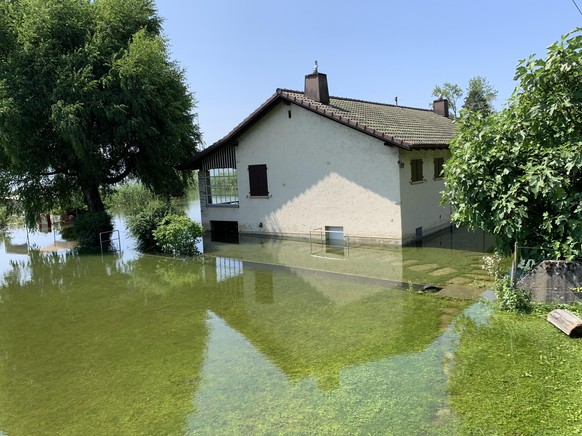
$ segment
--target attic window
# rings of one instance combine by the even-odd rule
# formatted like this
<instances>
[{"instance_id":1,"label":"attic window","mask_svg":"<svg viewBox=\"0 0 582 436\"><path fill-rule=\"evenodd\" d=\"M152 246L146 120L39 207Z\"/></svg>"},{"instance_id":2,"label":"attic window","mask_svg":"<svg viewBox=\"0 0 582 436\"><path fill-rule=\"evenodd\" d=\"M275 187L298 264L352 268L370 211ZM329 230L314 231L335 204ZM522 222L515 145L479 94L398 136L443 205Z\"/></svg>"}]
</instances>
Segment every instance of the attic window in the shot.
<instances>
[{"instance_id":1,"label":"attic window","mask_svg":"<svg viewBox=\"0 0 582 436\"><path fill-rule=\"evenodd\" d=\"M411 162L411 183L421 183L425 181L423 175L423 163L422 159L412 159Z\"/></svg>"}]
</instances>

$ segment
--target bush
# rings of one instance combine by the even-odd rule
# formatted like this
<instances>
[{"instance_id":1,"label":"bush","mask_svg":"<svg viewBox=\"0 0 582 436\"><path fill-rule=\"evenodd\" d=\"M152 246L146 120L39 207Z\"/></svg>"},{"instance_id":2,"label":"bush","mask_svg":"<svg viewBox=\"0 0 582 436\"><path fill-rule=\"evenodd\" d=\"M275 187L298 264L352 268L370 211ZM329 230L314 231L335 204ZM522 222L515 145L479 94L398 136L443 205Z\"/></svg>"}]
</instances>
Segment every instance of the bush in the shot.
<instances>
[{"instance_id":1,"label":"bush","mask_svg":"<svg viewBox=\"0 0 582 436\"><path fill-rule=\"evenodd\" d=\"M193 221L185 215L171 214L165 217L157 228L153 233L155 239L158 245L164 253L170 254L175 256L180 255L191 255L198 254L198 250L196 244L200 239L205 231L199 223Z\"/></svg>"},{"instance_id":2,"label":"bush","mask_svg":"<svg viewBox=\"0 0 582 436\"><path fill-rule=\"evenodd\" d=\"M79 215L73 220L73 234L80 248L96 248L100 246L100 232L109 232L113 230L112 217L107 212L103 211L101 212L86 212Z\"/></svg>"},{"instance_id":3,"label":"bush","mask_svg":"<svg viewBox=\"0 0 582 436\"><path fill-rule=\"evenodd\" d=\"M495 290L498 302L502 310L517 312L526 313L531 312L532 308L531 297L529 293L521 289L512 286L510 278L506 276L500 279L496 283Z\"/></svg>"},{"instance_id":4,"label":"bush","mask_svg":"<svg viewBox=\"0 0 582 436\"><path fill-rule=\"evenodd\" d=\"M136 239L138 244L138 248L143 251L162 251L154 236L154 232L165 217L171 214L177 214L175 208L168 202L160 200L151 200L140 208L136 210L127 217L127 225L130 232Z\"/></svg>"}]
</instances>

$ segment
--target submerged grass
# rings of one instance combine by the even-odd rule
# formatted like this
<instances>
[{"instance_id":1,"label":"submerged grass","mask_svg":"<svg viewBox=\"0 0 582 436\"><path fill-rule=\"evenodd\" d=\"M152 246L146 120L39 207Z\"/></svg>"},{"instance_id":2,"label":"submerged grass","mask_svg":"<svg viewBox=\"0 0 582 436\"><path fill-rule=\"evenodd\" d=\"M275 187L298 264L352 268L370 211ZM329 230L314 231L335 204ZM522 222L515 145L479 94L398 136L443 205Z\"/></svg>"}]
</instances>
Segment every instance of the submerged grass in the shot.
<instances>
[{"instance_id":1,"label":"submerged grass","mask_svg":"<svg viewBox=\"0 0 582 436\"><path fill-rule=\"evenodd\" d=\"M543 305L532 314L526 315L497 310L488 324L479 326L467 321L461 327L463 331L461 342L456 354L456 361L450 388L452 407L463 424L462 434L582 434L582 406L578 399L582 397L582 380L580 373L582 358L582 340L569 338L545 320L546 315L552 308Z\"/></svg>"}]
</instances>

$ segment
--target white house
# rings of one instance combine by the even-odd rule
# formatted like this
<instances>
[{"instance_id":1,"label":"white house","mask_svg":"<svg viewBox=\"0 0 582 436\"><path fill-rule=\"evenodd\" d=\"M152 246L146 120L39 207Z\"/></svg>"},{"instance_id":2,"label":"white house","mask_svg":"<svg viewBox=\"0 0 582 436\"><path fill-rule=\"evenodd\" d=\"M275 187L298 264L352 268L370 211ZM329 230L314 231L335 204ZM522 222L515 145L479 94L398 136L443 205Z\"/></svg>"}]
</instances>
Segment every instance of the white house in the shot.
<instances>
[{"instance_id":1,"label":"white house","mask_svg":"<svg viewBox=\"0 0 582 436\"><path fill-rule=\"evenodd\" d=\"M439 203L443 188L442 165L449 155L448 144L454 134L453 122L448 118L448 102L444 100L435 101L433 111L329 96L326 74L315 72L305 77L305 92L280 89L224 138L200 152L181 165L182 170L199 170L199 177L202 223L216 241L237 241L239 234L258 234L268 236L303 237L314 231L327 231L330 238L346 236L374 242L406 243L450 226L450 208Z\"/></svg>"}]
</instances>

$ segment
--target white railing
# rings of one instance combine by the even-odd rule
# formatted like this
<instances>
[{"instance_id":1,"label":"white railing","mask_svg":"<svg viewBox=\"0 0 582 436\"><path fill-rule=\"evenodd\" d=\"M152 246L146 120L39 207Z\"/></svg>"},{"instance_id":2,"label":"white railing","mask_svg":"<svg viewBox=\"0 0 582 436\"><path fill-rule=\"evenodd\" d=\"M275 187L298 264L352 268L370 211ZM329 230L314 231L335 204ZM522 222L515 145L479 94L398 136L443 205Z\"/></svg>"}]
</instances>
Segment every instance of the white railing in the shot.
<instances>
[{"instance_id":1,"label":"white railing","mask_svg":"<svg viewBox=\"0 0 582 436\"><path fill-rule=\"evenodd\" d=\"M114 230L112 231L102 232L99 234L101 251L101 255L103 255L103 244L108 241L109 241L110 244L117 240L118 244L117 250L121 253L121 243L120 234L119 230ZM112 237L106 238L103 237L107 235L112 235L115 234L118 236L115 238Z\"/></svg>"}]
</instances>

